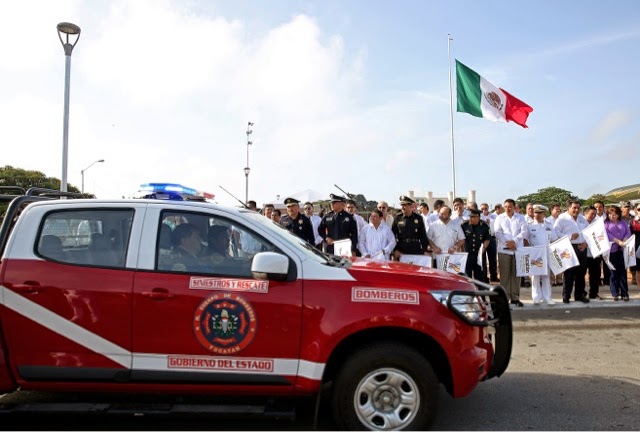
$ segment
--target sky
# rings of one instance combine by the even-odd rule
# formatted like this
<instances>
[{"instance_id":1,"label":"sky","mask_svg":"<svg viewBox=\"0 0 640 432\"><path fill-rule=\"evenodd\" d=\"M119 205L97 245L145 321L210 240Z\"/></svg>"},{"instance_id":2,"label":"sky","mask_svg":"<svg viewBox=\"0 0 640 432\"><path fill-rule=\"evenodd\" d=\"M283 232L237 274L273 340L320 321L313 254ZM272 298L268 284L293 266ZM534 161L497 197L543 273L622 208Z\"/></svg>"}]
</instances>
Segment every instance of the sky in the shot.
<instances>
[{"instance_id":1,"label":"sky","mask_svg":"<svg viewBox=\"0 0 640 432\"><path fill-rule=\"evenodd\" d=\"M62 178L65 56L55 28L60 21L80 25L82 33L71 57L68 156L68 184L81 188L83 169L85 191L101 198L129 197L145 182L172 182L215 194L216 203L235 206L246 199L245 166L249 157L248 197L260 205L309 188L326 194L344 191L397 205L401 194L446 196L453 188L454 171L456 195L465 197L475 189L477 201L493 204L552 186L566 189L583 198L639 181L640 123L632 115L640 111L640 1L624 0L614 2L541 0L510 7L505 2L465 0L320 0L314 1L108 0L4 1L0 2L0 46L0 165L40 171L51 177ZM455 58L533 107L525 129L513 123L496 123L455 111ZM251 144L247 145L247 122L252 123ZM453 125L451 119L450 89L453 95Z\"/></svg>"}]
</instances>

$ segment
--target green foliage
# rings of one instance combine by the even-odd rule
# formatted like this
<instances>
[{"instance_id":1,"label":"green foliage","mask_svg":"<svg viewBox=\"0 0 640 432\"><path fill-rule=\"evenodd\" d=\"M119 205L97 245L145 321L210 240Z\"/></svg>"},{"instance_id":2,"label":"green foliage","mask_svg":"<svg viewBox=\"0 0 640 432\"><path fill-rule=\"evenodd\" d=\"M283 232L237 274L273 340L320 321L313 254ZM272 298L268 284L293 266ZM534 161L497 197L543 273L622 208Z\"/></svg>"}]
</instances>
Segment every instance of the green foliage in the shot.
<instances>
[{"instance_id":1,"label":"green foliage","mask_svg":"<svg viewBox=\"0 0 640 432\"><path fill-rule=\"evenodd\" d=\"M549 187L540 189L536 192L531 194L518 197L516 201L524 208L527 203L542 204L549 207L554 204L559 204L563 208L565 208L567 201L571 199L578 199L578 197L571 192L557 187Z\"/></svg>"},{"instance_id":2,"label":"green foliage","mask_svg":"<svg viewBox=\"0 0 640 432\"><path fill-rule=\"evenodd\" d=\"M610 200L607 200L606 196L602 194L593 194L593 195L585 200L584 199L583 206L586 206L584 207L592 206L596 201L600 201L604 204L606 204L610 203Z\"/></svg>"},{"instance_id":3,"label":"green foliage","mask_svg":"<svg viewBox=\"0 0 640 432\"><path fill-rule=\"evenodd\" d=\"M32 170L27 170L6 165L6 166L0 168L0 186L18 186L24 188L25 190L31 187L36 187L56 190L60 189L61 180L54 177L47 177L43 172ZM68 184L66 189L70 192L81 192L78 188Z\"/></svg>"}]
</instances>

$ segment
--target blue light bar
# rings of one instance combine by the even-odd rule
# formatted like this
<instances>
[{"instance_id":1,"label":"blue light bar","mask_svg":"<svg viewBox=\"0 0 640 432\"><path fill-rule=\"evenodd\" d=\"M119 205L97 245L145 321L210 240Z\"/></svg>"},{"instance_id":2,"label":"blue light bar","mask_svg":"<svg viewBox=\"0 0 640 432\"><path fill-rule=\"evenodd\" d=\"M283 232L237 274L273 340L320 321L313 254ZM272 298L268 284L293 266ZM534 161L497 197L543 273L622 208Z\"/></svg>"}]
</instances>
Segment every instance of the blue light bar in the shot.
<instances>
[{"instance_id":1,"label":"blue light bar","mask_svg":"<svg viewBox=\"0 0 640 432\"><path fill-rule=\"evenodd\" d=\"M196 196L197 192L195 189L183 186L179 184L169 183L148 183L140 185L140 190L159 192L175 192L187 194Z\"/></svg>"},{"instance_id":2,"label":"blue light bar","mask_svg":"<svg viewBox=\"0 0 640 432\"><path fill-rule=\"evenodd\" d=\"M215 195L211 193L201 191L175 183L145 183L140 185L140 190L143 191L154 192L179 194L188 195L195 197L203 198L211 200L215 198Z\"/></svg>"}]
</instances>

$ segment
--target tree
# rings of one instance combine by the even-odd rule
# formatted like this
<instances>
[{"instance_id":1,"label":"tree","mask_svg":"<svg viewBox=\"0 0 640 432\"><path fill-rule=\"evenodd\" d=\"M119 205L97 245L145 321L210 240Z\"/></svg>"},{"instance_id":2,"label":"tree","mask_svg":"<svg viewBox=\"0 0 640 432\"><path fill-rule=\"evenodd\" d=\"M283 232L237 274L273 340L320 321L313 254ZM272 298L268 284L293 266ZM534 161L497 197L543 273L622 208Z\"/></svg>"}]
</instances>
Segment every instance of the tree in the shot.
<instances>
[{"instance_id":1,"label":"tree","mask_svg":"<svg viewBox=\"0 0 640 432\"><path fill-rule=\"evenodd\" d=\"M608 200L604 194L593 194L593 195L585 200L584 199L583 205L587 207L589 206L593 206L593 205L596 201L600 201L603 203L607 203L611 201L609 200Z\"/></svg>"},{"instance_id":2,"label":"tree","mask_svg":"<svg viewBox=\"0 0 640 432\"><path fill-rule=\"evenodd\" d=\"M516 201L523 207L528 203L538 204L542 204L550 208L551 205L558 204L564 208L567 202L570 199L574 200L579 198L571 192L557 187L548 187L546 188L540 189L535 193L518 197Z\"/></svg>"},{"instance_id":3,"label":"tree","mask_svg":"<svg viewBox=\"0 0 640 432\"><path fill-rule=\"evenodd\" d=\"M47 177L43 172L32 170L27 170L6 165L6 166L0 168L0 186L18 186L24 188L25 190L32 187L36 187L56 190L60 190L61 181L57 178L53 177ZM79 189L69 184L66 189L70 192L80 193Z\"/></svg>"}]
</instances>

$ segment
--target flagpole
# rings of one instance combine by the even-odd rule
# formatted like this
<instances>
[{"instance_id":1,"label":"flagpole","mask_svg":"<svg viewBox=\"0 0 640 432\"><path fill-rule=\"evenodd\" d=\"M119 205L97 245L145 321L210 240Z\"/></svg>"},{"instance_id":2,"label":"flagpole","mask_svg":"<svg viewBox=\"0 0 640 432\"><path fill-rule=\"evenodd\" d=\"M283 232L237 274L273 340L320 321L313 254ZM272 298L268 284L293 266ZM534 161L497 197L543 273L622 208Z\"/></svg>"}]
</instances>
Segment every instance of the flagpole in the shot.
<instances>
[{"instance_id":1,"label":"flagpole","mask_svg":"<svg viewBox=\"0 0 640 432\"><path fill-rule=\"evenodd\" d=\"M450 47L452 39L448 33L448 59L449 79L450 101L450 113L451 135L452 175L453 187L453 199L457 198L456 197L456 187L455 164L455 155L454 134L453 113L452 90L451 63L450 58Z\"/></svg>"}]
</instances>

